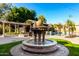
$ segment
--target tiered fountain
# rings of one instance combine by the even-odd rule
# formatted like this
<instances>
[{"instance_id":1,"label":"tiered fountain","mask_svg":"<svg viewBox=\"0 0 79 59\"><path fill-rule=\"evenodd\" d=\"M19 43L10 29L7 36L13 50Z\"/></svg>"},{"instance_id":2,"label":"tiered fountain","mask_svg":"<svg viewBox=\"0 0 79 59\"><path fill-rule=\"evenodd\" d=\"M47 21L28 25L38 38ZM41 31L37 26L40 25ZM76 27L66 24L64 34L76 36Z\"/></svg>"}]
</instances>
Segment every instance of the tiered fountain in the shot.
<instances>
[{"instance_id":1,"label":"tiered fountain","mask_svg":"<svg viewBox=\"0 0 79 59\"><path fill-rule=\"evenodd\" d=\"M28 55L35 56L41 56L45 55L50 56L48 55L57 56L65 56L69 54L69 50L65 47L63 45L57 44L57 42L53 40L51 40L45 39L45 35L46 31L50 29L48 26L46 26L42 25L44 26L34 27L31 28L33 33L34 33L34 39L28 39L22 42L23 43L12 48L10 52L11 52L11 55L20 56L30 56Z\"/></svg>"},{"instance_id":2,"label":"tiered fountain","mask_svg":"<svg viewBox=\"0 0 79 59\"><path fill-rule=\"evenodd\" d=\"M26 51L39 54L42 53L47 53L55 51L57 48L58 50L57 42L55 41L53 41L45 39L45 34L47 30L47 27L46 26L42 26L38 28L32 28L32 30L34 34L34 39L23 41L23 44L22 49Z\"/></svg>"}]
</instances>

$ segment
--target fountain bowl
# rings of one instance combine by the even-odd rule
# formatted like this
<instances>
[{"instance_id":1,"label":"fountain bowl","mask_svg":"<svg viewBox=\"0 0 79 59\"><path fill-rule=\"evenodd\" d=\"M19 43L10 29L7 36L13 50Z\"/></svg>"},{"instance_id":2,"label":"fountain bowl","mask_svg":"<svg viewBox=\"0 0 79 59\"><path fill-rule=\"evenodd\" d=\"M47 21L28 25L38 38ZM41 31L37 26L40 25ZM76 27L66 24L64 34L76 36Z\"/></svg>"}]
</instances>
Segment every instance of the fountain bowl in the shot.
<instances>
[{"instance_id":1,"label":"fountain bowl","mask_svg":"<svg viewBox=\"0 0 79 59\"><path fill-rule=\"evenodd\" d=\"M30 39L32 40L26 40L22 42L23 46L22 44L22 49L25 51L36 53L47 53L55 51L58 49L57 42L55 41L47 40L46 39L44 44L36 44L35 45L34 40Z\"/></svg>"},{"instance_id":2,"label":"fountain bowl","mask_svg":"<svg viewBox=\"0 0 79 59\"><path fill-rule=\"evenodd\" d=\"M44 44L35 44L33 39L29 40L26 40L22 42L23 45L31 47L36 47L34 48L39 47L39 48L42 47L40 48L47 47L54 46L58 43L57 42L53 40L54 41L49 40L45 40Z\"/></svg>"}]
</instances>

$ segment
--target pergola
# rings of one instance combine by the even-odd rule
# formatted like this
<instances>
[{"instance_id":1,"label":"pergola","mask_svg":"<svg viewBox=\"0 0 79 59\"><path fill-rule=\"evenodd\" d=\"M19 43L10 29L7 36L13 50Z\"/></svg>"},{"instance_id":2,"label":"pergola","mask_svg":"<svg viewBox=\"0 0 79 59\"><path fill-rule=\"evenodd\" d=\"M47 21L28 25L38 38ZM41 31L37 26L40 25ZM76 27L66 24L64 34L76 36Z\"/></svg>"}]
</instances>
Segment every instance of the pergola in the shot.
<instances>
[{"instance_id":1,"label":"pergola","mask_svg":"<svg viewBox=\"0 0 79 59\"><path fill-rule=\"evenodd\" d=\"M4 21L0 20L0 24L2 24L2 30L3 30L2 34L3 32L2 36L5 36L5 25L8 24L9 28L8 27L9 31L9 35L11 32L11 25L13 24L15 28L15 33L16 31L16 29L20 27L18 26L21 25L24 27L22 28L24 31L25 33L25 27L29 25L30 24L21 23L13 22L2 20Z\"/></svg>"}]
</instances>

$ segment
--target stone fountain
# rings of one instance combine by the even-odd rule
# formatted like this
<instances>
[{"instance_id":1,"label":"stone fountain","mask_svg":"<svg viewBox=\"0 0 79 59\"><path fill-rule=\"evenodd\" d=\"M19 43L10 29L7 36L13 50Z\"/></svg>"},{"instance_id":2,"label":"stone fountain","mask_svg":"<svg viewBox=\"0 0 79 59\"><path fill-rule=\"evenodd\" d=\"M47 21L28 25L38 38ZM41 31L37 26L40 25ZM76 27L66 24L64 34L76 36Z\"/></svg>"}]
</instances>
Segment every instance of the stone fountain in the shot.
<instances>
[{"instance_id":1,"label":"stone fountain","mask_svg":"<svg viewBox=\"0 0 79 59\"><path fill-rule=\"evenodd\" d=\"M46 26L42 25L44 26L35 27L31 27L32 33L33 31L34 39L28 39L23 41L22 44L20 44L12 48L10 52L11 52L11 55L18 56L31 56L29 55L34 56L44 56L42 55L46 56L44 55L51 56L67 56L69 54L69 50L64 46L59 44L58 45L56 41L52 40L45 39L45 35L46 31L50 30L50 27Z\"/></svg>"},{"instance_id":2,"label":"stone fountain","mask_svg":"<svg viewBox=\"0 0 79 59\"><path fill-rule=\"evenodd\" d=\"M58 49L57 42L55 41L53 41L45 39L45 34L47 30L47 27L45 26L39 26L41 27L37 28L32 27L32 30L34 34L34 39L23 41L22 45L23 43L22 49L26 51L39 54L42 53L47 53L52 52Z\"/></svg>"}]
</instances>

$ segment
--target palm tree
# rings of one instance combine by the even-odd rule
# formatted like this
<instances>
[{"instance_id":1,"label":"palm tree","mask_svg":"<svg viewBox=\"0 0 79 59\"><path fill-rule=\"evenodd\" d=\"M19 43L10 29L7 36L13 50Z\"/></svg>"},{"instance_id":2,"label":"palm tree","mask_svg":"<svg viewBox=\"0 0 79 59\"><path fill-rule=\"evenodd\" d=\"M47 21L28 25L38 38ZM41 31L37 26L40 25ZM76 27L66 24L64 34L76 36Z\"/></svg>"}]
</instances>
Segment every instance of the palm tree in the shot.
<instances>
[{"instance_id":1,"label":"palm tree","mask_svg":"<svg viewBox=\"0 0 79 59\"><path fill-rule=\"evenodd\" d=\"M46 24L46 20L44 16L42 15L40 16L39 16L38 20L41 20L43 25L45 22Z\"/></svg>"},{"instance_id":2,"label":"palm tree","mask_svg":"<svg viewBox=\"0 0 79 59\"><path fill-rule=\"evenodd\" d=\"M67 20L66 24L68 29L69 35L70 35L71 24L71 20Z\"/></svg>"},{"instance_id":3,"label":"palm tree","mask_svg":"<svg viewBox=\"0 0 79 59\"><path fill-rule=\"evenodd\" d=\"M39 16L38 20L35 22L35 26L38 27L44 25L46 22L46 20L44 16Z\"/></svg>"},{"instance_id":4,"label":"palm tree","mask_svg":"<svg viewBox=\"0 0 79 59\"><path fill-rule=\"evenodd\" d=\"M56 31L57 29L57 24L53 24L53 26L55 29Z\"/></svg>"},{"instance_id":5,"label":"palm tree","mask_svg":"<svg viewBox=\"0 0 79 59\"><path fill-rule=\"evenodd\" d=\"M73 36L74 31L76 30L75 23L72 23L71 32Z\"/></svg>"},{"instance_id":6,"label":"palm tree","mask_svg":"<svg viewBox=\"0 0 79 59\"><path fill-rule=\"evenodd\" d=\"M57 25L59 33L60 31L59 35L61 35L61 31L62 27L63 27L61 23L57 24Z\"/></svg>"},{"instance_id":7,"label":"palm tree","mask_svg":"<svg viewBox=\"0 0 79 59\"><path fill-rule=\"evenodd\" d=\"M51 24L51 26L52 34L56 34L57 33L56 30L57 27L56 24Z\"/></svg>"},{"instance_id":8,"label":"palm tree","mask_svg":"<svg viewBox=\"0 0 79 59\"><path fill-rule=\"evenodd\" d=\"M53 24L53 26L56 32L57 35L58 33L58 28L57 30L58 25L57 27L58 24Z\"/></svg>"},{"instance_id":9,"label":"palm tree","mask_svg":"<svg viewBox=\"0 0 79 59\"><path fill-rule=\"evenodd\" d=\"M68 34L67 33L66 28L67 28L66 24L63 25L64 35Z\"/></svg>"},{"instance_id":10,"label":"palm tree","mask_svg":"<svg viewBox=\"0 0 79 59\"><path fill-rule=\"evenodd\" d=\"M69 32L69 37L71 34L71 32L73 36L73 32L76 30L75 23L70 20L67 20L66 24Z\"/></svg>"}]
</instances>

